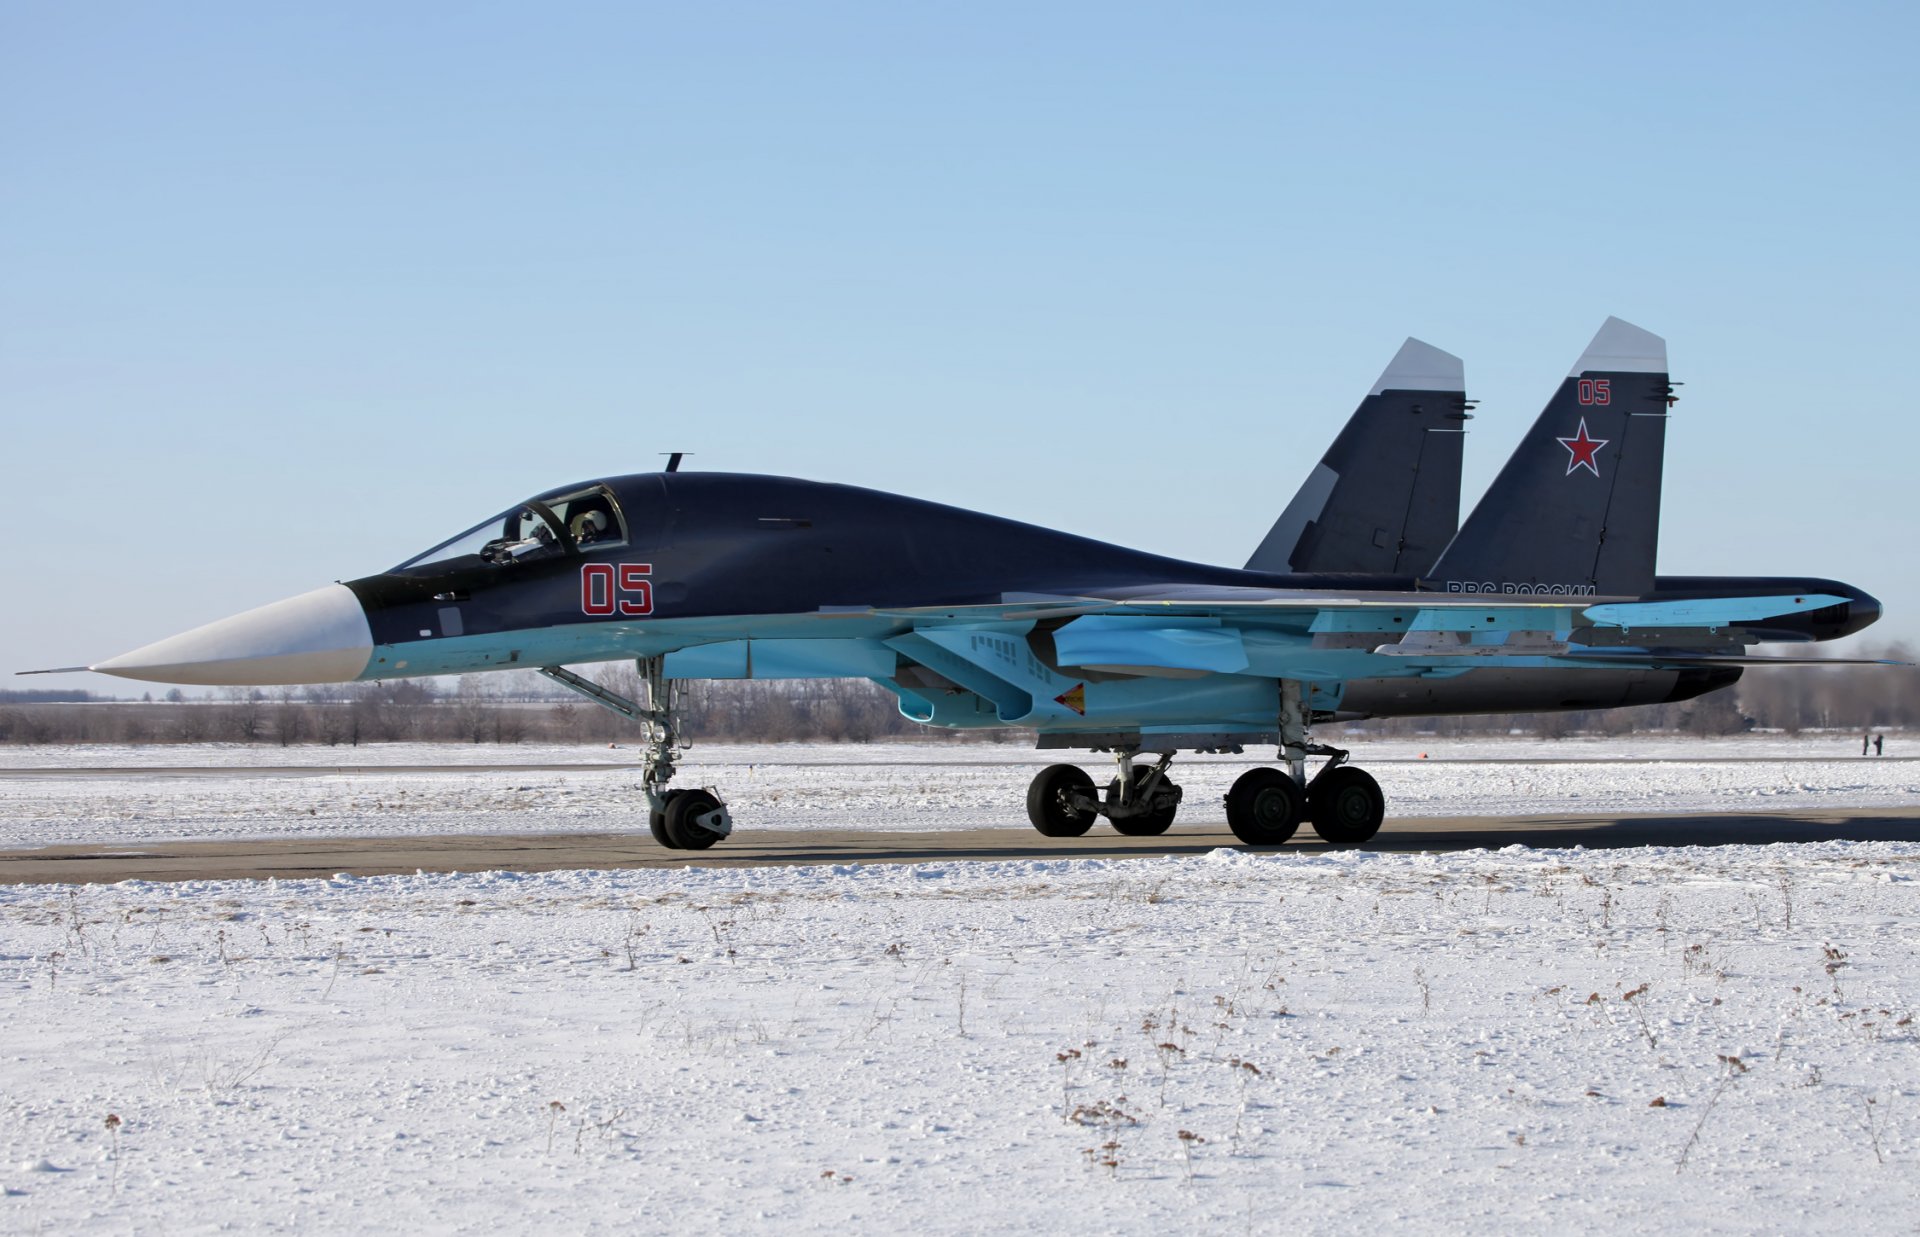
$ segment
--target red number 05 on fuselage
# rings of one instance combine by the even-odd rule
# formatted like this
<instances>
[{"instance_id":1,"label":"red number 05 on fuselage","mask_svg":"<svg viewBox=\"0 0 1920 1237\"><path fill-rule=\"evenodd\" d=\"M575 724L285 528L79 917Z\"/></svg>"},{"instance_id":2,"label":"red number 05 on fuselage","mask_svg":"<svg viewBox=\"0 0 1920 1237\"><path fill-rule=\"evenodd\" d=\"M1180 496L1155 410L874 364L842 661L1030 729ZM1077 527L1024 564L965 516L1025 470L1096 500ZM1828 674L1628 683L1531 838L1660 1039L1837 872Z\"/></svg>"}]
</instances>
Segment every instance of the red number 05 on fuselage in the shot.
<instances>
[{"instance_id":1,"label":"red number 05 on fuselage","mask_svg":"<svg viewBox=\"0 0 1920 1237\"><path fill-rule=\"evenodd\" d=\"M651 563L589 563L581 567L581 609L588 616L603 617L618 614L626 616L643 616L652 613Z\"/></svg>"}]
</instances>

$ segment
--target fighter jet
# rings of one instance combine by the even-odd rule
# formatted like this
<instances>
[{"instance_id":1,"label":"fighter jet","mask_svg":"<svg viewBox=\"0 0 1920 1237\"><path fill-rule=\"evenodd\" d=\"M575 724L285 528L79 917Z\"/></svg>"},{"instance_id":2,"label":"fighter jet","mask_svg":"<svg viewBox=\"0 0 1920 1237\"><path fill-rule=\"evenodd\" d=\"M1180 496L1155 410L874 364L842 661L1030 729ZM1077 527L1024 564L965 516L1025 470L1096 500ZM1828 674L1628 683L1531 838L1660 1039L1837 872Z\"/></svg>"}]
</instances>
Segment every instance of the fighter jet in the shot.
<instances>
[{"instance_id":1,"label":"fighter jet","mask_svg":"<svg viewBox=\"0 0 1920 1237\"><path fill-rule=\"evenodd\" d=\"M1572 368L1468 520L1457 522L1462 428L1469 413L1458 358L1409 339L1243 569L1188 562L897 494L791 478L679 470L604 478L544 491L389 569L215 622L89 667L102 673L162 682L225 685L327 683L529 667L646 727L643 780L654 838L667 848L704 849L731 833L734 819L715 789L672 787L683 739L673 689L683 679L865 677L895 694L906 717L937 728L1031 727L1042 748L1109 751L1118 767L1103 788L1078 764L1052 764L1034 777L1025 803L1031 824L1048 837L1082 836L1102 817L1124 834L1160 834L1173 824L1184 794L1168 773L1177 753L1275 745L1279 765L1243 773L1224 801L1229 827L1250 846L1282 845L1305 822L1332 844L1363 844L1381 828L1386 804L1375 779L1311 736L1314 725L1366 717L1603 708L1683 700L1732 684L1747 666L1808 660L1752 653L1758 643L1832 640L1876 621L1880 603L1859 588L1819 578L1658 577L1654 571L1665 429L1674 397L1663 339L1610 318ZM567 667L632 658L645 699L625 699Z\"/></svg>"}]
</instances>

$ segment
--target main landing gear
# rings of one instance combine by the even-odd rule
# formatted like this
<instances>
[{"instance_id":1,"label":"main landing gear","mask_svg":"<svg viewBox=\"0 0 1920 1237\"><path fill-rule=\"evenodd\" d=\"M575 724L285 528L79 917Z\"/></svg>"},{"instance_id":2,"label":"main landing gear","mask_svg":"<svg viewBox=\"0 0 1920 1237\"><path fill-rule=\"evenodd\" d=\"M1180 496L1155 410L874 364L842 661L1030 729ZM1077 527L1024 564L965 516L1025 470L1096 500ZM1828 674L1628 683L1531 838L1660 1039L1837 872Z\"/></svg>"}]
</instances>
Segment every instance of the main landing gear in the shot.
<instances>
[{"instance_id":1,"label":"main landing gear","mask_svg":"<svg viewBox=\"0 0 1920 1237\"><path fill-rule=\"evenodd\" d=\"M1135 836L1150 836L1165 833L1174 819L1184 792L1165 776L1174 754L1164 752L1152 766L1135 767L1136 751L1122 750L1115 755L1119 770L1101 795L1096 793L1093 778L1078 766L1057 763L1042 770L1030 784L1026 803L1030 820L1039 832L1050 837L1076 837L1087 833L1097 817L1105 816L1119 833Z\"/></svg>"},{"instance_id":2,"label":"main landing gear","mask_svg":"<svg viewBox=\"0 0 1920 1237\"><path fill-rule=\"evenodd\" d=\"M1385 799L1374 777L1346 763L1349 752L1308 741L1308 715L1298 683L1282 682L1279 723L1280 756L1287 768L1256 767L1236 780L1224 800L1229 827L1242 842L1255 847L1276 847L1289 841L1305 821L1323 840L1334 845L1359 845L1372 839L1383 824ZM1076 837L1086 834L1098 817L1105 816L1123 835L1158 835L1170 827L1181 800L1181 789L1166 777L1173 753L1164 753L1151 767L1135 767L1136 751L1122 750L1116 755L1120 772L1099 795L1090 775L1073 764L1047 766L1032 780L1027 797L1028 816L1038 832L1050 837ZM1309 756L1326 756L1327 761L1310 780L1305 773Z\"/></svg>"},{"instance_id":3,"label":"main landing gear","mask_svg":"<svg viewBox=\"0 0 1920 1237\"><path fill-rule=\"evenodd\" d=\"M1252 769L1236 780L1225 799L1229 827L1242 842L1259 847L1279 846L1290 840L1302 822L1309 822L1322 840L1335 845L1358 845L1374 838L1384 818L1384 797L1375 779L1362 770L1344 763L1349 753L1317 744L1304 748L1307 754L1329 756L1328 762L1303 788L1288 771L1267 767Z\"/></svg>"},{"instance_id":4,"label":"main landing gear","mask_svg":"<svg viewBox=\"0 0 1920 1237\"><path fill-rule=\"evenodd\" d=\"M699 850L709 848L732 832L732 819L723 801L710 789L669 789L667 785L676 771L675 758L682 747L674 715L675 682L665 677L663 656L636 660L647 701L644 707L559 667L542 667L539 673L621 715L644 722L647 746L643 758L643 785L649 806L649 830L655 841L667 849Z\"/></svg>"},{"instance_id":5,"label":"main landing gear","mask_svg":"<svg viewBox=\"0 0 1920 1237\"><path fill-rule=\"evenodd\" d=\"M1241 775L1225 798L1229 826L1239 839L1251 846L1279 846L1290 840L1304 819L1324 841L1336 845L1358 845L1374 838L1384 818L1384 798L1374 777L1346 763L1349 752L1308 741L1310 715L1298 682L1281 681L1279 718L1280 755L1287 769L1258 768ZM1305 774L1308 756L1327 756L1327 763L1309 780Z\"/></svg>"}]
</instances>

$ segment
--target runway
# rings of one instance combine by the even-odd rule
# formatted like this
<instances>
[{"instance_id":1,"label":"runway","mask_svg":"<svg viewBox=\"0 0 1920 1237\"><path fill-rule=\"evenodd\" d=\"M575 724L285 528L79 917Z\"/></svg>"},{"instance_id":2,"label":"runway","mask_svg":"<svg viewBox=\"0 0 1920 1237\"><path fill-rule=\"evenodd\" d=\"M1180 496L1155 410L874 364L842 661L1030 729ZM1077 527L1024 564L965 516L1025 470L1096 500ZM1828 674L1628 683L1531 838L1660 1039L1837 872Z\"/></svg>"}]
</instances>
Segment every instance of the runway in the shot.
<instances>
[{"instance_id":1,"label":"runway","mask_svg":"<svg viewBox=\"0 0 1920 1237\"><path fill-rule=\"evenodd\" d=\"M280 778L297 779L367 776L527 773L638 772L637 764L630 762L496 762L455 764L114 765L105 767L33 766L0 769L0 781L88 779L117 780L135 776L170 779ZM1781 756L1706 756L1649 758L1615 755L1552 757L1527 756L1493 757L1476 755L1468 757L1369 757L1367 766L1551 766L1676 764L1695 765L1782 765ZM889 769L901 767L901 761L821 760L782 758L778 764L787 769ZM1920 761L1920 756L1858 757L1850 755L1803 758L1841 764L1902 765ZM942 759L930 767L1004 769L1022 762L1002 757L991 759ZM1187 767L1203 763L1195 757L1185 762Z\"/></svg>"},{"instance_id":2,"label":"runway","mask_svg":"<svg viewBox=\"0 0 1920 1237\"><path fill-rule=\"evenodd\" d=\"M733 838L703 852L664 851L645 833L549 833L533 835L424 835L388 838L285 837L250 841L174 842L130 846L76 845L0 851L0 884L99 883L146 881L301 879L437 872L705 867L718 868L824 864L888 864L1188 855L1241 845L1222 823L1203 822L1151 838L1124 837L1102 826L1081 839L1049 839L1025 827L929 832L741 829ZM1365 849L1377 851L1457 851L1511 847L1604 849L1830 841L1920 841L1920 807L1727 814L1618 814L1424 818L1389 824ZM1305 853L1329 849L1304 827L1294 841L1275 853Z\"/></svg>"}]
</instances>

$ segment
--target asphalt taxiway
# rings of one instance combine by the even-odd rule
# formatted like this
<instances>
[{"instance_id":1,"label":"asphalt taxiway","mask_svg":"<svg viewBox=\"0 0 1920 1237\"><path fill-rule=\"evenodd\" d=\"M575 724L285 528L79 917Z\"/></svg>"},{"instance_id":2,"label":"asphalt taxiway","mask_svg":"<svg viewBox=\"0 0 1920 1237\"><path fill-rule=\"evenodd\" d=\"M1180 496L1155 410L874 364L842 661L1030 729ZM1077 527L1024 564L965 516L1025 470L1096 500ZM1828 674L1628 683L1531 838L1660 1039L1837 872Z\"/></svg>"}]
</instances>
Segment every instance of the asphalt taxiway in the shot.
<instances>
[{"instance_id":1,"label":"asphalt taxiway","mask_svg":"<svg viewBox=\"0 0 1920 1237\"><path fill-rule=\"evenodd\" d=\"M1202 821L1151 838L1125 837L1101 826L1080 839L1047 839L1026 826L957 831L757 830L749 826L707 851L665 851L645 833L560 833L527 835L419 835L385 838L306 837L113 845L68 845L0 852L0 884L316 878L434 872L773 866L802 864L881 864L1192 855L1241 844L1223 824ZM1751 844L1840 840L1920 842L1920 807L1770 813L1541 815L1498 817L1412 818L1389 824L1365 849L1379 851L1454 851L1511 846L1605 849L1656 846ZM1305 828L1280 853L1307 853L1329 849Z\"/></svg>"}]
</instances>

